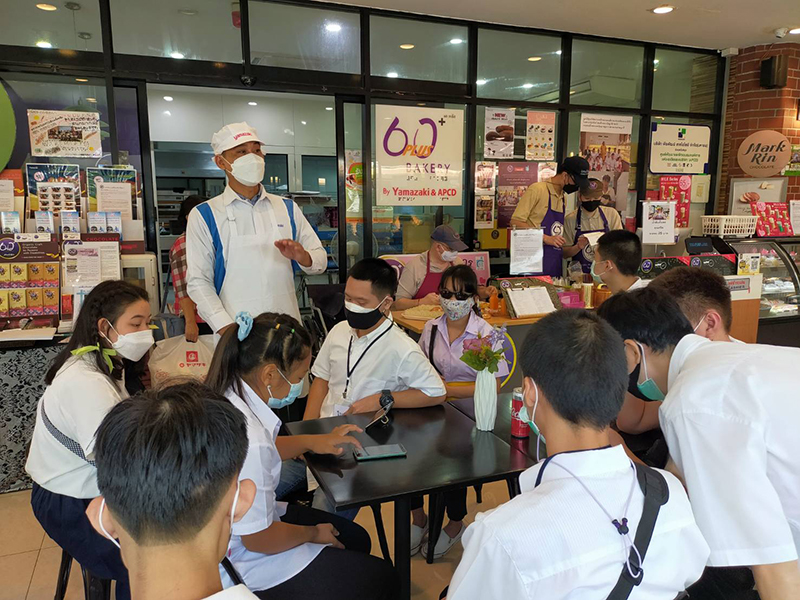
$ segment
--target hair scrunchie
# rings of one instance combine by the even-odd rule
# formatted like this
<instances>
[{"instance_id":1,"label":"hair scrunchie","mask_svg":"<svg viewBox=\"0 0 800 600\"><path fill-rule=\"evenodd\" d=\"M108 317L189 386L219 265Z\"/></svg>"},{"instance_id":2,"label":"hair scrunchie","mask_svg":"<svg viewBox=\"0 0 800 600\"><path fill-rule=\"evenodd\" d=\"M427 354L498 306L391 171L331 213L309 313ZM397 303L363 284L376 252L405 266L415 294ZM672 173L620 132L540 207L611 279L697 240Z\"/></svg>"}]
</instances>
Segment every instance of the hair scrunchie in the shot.
<instances>
[{"instance_id":1,"label":"hair scrunchie","mask_svg":"<svg viewBox=\"0 0 800 600\"><path fill-rule=\"evenodd\" d=\"M236 316L235 321L238 326L237 338L240 342L247 338L251 331L253 326L253 317L247 311L241 311Z\"/></svg>"}]
</instances>

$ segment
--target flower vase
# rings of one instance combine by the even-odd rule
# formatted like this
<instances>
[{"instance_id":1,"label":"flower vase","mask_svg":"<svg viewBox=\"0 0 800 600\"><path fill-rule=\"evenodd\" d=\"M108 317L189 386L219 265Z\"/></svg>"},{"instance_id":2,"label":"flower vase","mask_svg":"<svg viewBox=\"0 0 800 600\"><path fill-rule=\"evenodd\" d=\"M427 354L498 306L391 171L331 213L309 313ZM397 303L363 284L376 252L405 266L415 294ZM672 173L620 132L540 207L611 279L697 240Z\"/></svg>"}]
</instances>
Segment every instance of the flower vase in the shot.
<instances>
[{"instance_id":1,"label":"flower vase","mask_svg":"<svg viewBox=\"0 0 800 600\"><path fill-rule=\"evenodd\" d=\"M497 412L497 385L495 376L488 369L484 369L477 372L474 397L474 408L476 424L477 429L481 431L491 431L494 429Z\"/></svg>"}]
</instances>

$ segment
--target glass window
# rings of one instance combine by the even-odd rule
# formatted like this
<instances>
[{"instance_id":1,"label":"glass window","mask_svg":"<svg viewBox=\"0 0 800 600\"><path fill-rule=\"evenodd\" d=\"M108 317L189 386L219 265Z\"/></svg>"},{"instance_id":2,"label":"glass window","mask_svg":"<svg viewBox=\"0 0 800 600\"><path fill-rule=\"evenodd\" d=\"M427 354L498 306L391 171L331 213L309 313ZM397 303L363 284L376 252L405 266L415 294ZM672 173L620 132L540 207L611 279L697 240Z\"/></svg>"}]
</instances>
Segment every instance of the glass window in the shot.
<instances>
[{"instance_id":1,"label":"glass window","mask_svg":"<svg viewBox=\"0 0 800 600\"><path fill-rule=\"evenodd\" d=\"M570 98L573 104L638 108L641 103L643 62L644 58L644 48L638 46L591 41L576 39L573 43Z\"/></svg>"},{"instance_id":2,"label":"glass window","mask_svg":"<svg viewBox=\"0 0 800 600\"><path fill-rule=\"evenodd\" d=\"M337 161L335 156L302 156L301 166L302 170L302 190L307 192L311 191L318 192L323 196L327 196L335 200L338 198L337 179Z\"/></svg>"},{"instance_id":3,"label":"glass window","mask_svg":"<svg viewBox=\"0 0 800 600\"><path fill-rule=\"evenodd\" d=\"M303 7L260 1L249 2L250 19L251 60L253 64L277 67L348 73L360 73L360 15L355 13Z\"/></svg>"},{"instance_id":4,"label":"glass window","mask_svg":"<svg viewBox=\"0 0 800 600\"><path fill-rule=\"evenodd\" d=\"M82 0L80 4L72 2L42 2L11 0L1 2L0 39L4 45L92 51L102 52L102 41L98 0Z\"/></svg>"},{"instance_id":5,"label":"glass window","mask_svg":"<svg viewBox=\"0 0 800 600\"><path fill-rule=\"evenodd\" d=\"M357 261L365 257L364 220L363 154L362 139L362 125L364 108L364 104L344 103L346 202L346 241L347 269L351 268ZM330 252L336 264L340 265L339 258L338 239L331 243ZM378 251L378 246L373 235L372 247L372 256L376 255Z\"/></svg>"},{"instance_id":6,"label":"glass window","mask_svg":"<svg viewBox=\"0 0 800 600\"><path fill-rule=\"evenodd\" d=\"M118 53L184 59L204 60L237 63L241 63L241 32L238 20L238 12L231 12L231 3L190 0L178 3L155 0L139 0L132 2L125 0L110 0L111 8L114 51Z\"/></svg>"},{"instance_id":7,"label":"glass window","mask_svg":"<svg viewBox=\"0 0 800 600\"><path fill-rule=\"evenodd\" d=\"M675 50L657 49L653 67L654 74L653 101L653 109L713 113L715 108L717 67L719 58L715 55L697 53Z\"/></svg>"},{"instance_id":8,"label":"glass window","mask_svg":"<svg viewBox=\"0 0 800 600\"><path fill-rule=\"evenodd\" d=\"M561 56L561 38L553 36L533 35L493 30L480 30L478 41L478 71L477 87L479 97L507 99L537 102L557 102L559 98L559 87Z\"/></svg>"},{"instance_id":9,"label":"glass window","mask_svg":"<svg viewBox=\"0 0 800 600\"><path fill-rule=\"evenodd\" d=\"M467 40L468 32L466 27L436 23L428 23L417 20L372 16L370 20L370 42L371 74L385 77L440 81L454 83L466 83L467 69Z\"/></svg>"}]
</instances>

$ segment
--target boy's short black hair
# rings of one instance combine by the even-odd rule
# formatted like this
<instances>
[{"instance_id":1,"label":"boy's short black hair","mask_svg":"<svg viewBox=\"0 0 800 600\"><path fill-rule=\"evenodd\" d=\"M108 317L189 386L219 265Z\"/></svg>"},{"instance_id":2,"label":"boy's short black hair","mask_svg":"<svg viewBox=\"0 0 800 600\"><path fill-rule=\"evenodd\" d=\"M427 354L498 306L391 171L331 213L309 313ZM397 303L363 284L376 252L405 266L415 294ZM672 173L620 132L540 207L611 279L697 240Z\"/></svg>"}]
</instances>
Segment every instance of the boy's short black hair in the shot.
<instances>
[{"instance_id":1,"label":"boy's short black hair","mask_svg":"<svg viewBox=\"0 0 800 600\"><path fill-rule=\"evenodd\" d=\"M699 322L708 310L715 310L720 314L725 330L729 331L732 324L732 307L731 292L722 276L707 269L686 266L670 269L652 280L649 287L667 291L676 301L693 326Z\"/></svg>"},{"instance_id":2,"label":"boy's short black hair","mask_svg":"<svg viewBox=\"0 0 800 600\"><path fill-rule=\"evenodd\" d=\"M109 411L97 430L95 450L98 487L114 516L136 543L142 545L180 543L191 539L208 523L231 484L241 471L248 449L247 427L244 415L223 396L196 382L185 382L153 391L144 392L121 402Z\"/></svg>"},{"instance_id":3,"label":"boy's short black hair","mask_svg":"<svg viewBox=\"0 0 800 600\"><path fill-rule=\"evenodd\" d=\"M693 329L673 297L663 290L648 288L613 295L602 303L598 310L599 316L608 321L624 339L630 339L645 345L658 353L674 347L686 335L693 333Z\"/></svg>"},{"instance_id":4,"label":"boy's short black hair","mask_svg":"<svg viewBox=\"0 0 800 600\"><path fill-rule=\"evenodd\" d=\"M612 261L621 274L629 276L636 275L640 267L642 259L642 247L640 239L636 234L626 230L613 230L602 235L599 239L597 244L603 259Z\"/></svg>"},{"instance_id":5,"label":"boy's short black hair","mask_svg":"<svg viewBox=\"0 0 800 600\"><path fill-rule=\"evenodd\" d=\"M348 276L354 279L362 281L371 281L373 294L380 299L387 296L395 297L397 292L398 282L397 274L395 270L389 263L382 259L376 258L364 258L356 263L348 272Z\"/></svg>"},{"instance_id":6,"label":"boy's short black hair","mask_svg":"<svg viewBox=\"0 0 800 600\"><path fill-rule=\"evenodd\" d=\"M616 418L622 406L629 378L623 341L619 334L609 325L592 312L584 310L567 309L552 313L532 326L525 340L521 354L521 363L524 376L532 378L559 416L574 424L602 430Z\"/></svg>"}]
</instances>

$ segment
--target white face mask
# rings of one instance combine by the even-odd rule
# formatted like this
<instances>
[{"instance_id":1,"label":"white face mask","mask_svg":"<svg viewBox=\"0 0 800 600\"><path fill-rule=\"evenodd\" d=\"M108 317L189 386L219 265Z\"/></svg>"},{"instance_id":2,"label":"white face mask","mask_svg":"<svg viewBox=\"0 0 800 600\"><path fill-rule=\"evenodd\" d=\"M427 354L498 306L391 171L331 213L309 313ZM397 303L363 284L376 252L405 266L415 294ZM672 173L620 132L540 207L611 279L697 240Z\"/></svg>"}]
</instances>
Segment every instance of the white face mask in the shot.
<instances>
[{"instance_id":1,"label":"white face mask","mask_svg":"<svg viewBox=\"0 0 800 600\"><path fill-rule=\"evenodd\" d=\"M443 250L441 254L442 259L447 262L452 262L456 260L458 256L458 252L451 250Z\"/></svg>"},{"instance_id":2,"label":"white face mask","mask_svg":"<svg viewBox=\"0 0 800 600\"><path fill-rule=\"evenodd\" d=\"M105 537L109 540L119 549L121 549L119 542L108 533L104 525L103 520L103 514L105 506L105 500L104 497L101 501L98 518L100 528Z\"/></svg>"},{"instance_id":3,"label":"white face mask","mask_svg":"<svg viewBox=\"0 0 800 600\"><path fill-rule=\"evenodd\" d=\"M231 163L227 159L232 169L230 175L240 183L249 187L257 185L263 180L265 169L265 163L264 158L254 153L239 157Z\"/></svg>"},{"instance_id":4,"label":"white face mask","mask_svg":"<svg viewBox=\"0 0 800 600\"><path fill-rule=\"evenodd\" d=\"M110 326L117 334L118 338L116 342L111 342L109 338L104 335L102 336L111 343L113 349L117 351L117 354L133 362L139 361L150 349L155 344L152 329L143 330L128 334L120 334L111 324Z\"/></svg>"},{"instance_id":5,"label":"white face mask","mask_svg":"<svg viewBox=\"0 0 800 600\"><path fill-rule=\"evenodd\" d=\"M236 506L237 506L240 490L240 482L237 478L237 486L234 498L231 509L230 526L231 531L230 532L232 535L232 529L234 522Z\"/></svg>"}]
</instances>

